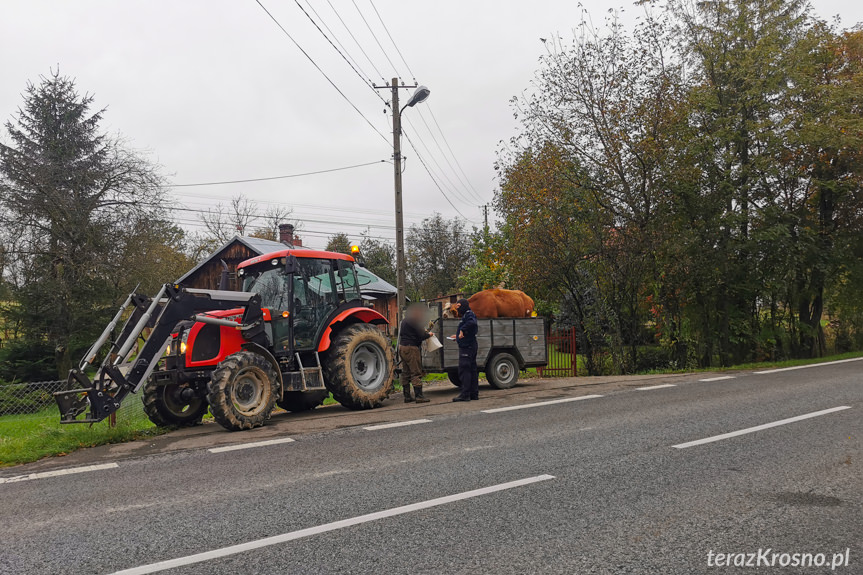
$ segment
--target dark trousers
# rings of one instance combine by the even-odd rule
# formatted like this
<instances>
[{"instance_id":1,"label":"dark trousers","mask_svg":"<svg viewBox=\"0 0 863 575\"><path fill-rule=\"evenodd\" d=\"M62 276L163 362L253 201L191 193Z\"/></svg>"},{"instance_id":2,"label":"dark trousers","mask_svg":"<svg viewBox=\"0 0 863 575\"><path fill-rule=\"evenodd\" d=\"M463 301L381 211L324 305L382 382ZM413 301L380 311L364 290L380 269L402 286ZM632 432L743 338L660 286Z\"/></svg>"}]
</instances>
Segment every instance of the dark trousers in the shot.
<instances>
[{"instance_id":1,"label":"dark trousers","mask_svg":"<svg viewBox=\"0 0 863 575\"><path fill-rule=\"evenodd\" d=\"M405 393L409 393L411 385L416 386L422 384L423 371L422 370L422 361L420 348L415 346L399 346L399 354L402 360L402 370L400 380Z\"/></svg>"},{"instance_id":2,"label":"dark trousers","mask_svg":"<svg viewBox=\"0 0 863 575\"><path fill-rule=\"evenodd\" d=\"M460 397L467 399L478 399L478 368L476 360L477 356L477 346L475 343L473 346L465 348L459 348L459 360L458 369L460 384Z\"/></svg>"}]
</instances>

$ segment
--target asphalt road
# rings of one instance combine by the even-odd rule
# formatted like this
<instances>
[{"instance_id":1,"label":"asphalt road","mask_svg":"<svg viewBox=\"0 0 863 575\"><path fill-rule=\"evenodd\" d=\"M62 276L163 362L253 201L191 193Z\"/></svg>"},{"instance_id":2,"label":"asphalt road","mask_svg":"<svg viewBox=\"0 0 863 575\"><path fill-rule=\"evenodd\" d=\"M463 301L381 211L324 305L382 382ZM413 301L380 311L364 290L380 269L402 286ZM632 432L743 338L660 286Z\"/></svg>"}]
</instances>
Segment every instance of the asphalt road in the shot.
<instances>
[{"instance_id":1,"label":"asphalt road","mask_svg":"<svg viewBox=\"0 0 863 575\"><path fill-rule=\"evenodd\" d=\"M863 573L863 361L762 374L747 372L720 381L703 374L645 382L582 386L583 380L498 397L483 388L481 401L451 405L441 392L429 407L369 412L346 427L275 435L267 435L219 434L220 441L106 460L104 453L90 462L101 467L80 473L60 474L78 466L7 468L0 475L0 574L156 572L161 561L179 559L179 565L160 572L176 574L249 573L609 573L681 574L714 573ZM770 548L775 567L710 567L720 553L756 553ZM824 554L825 567L781 568L782 554ZM270 441L258 447L219 451L246 441ZM366 429L389 421L411 425ZM535 403L531 408L494 411ZM831 572L831 561L843 562Z\"/></svg>"}]
</instances>

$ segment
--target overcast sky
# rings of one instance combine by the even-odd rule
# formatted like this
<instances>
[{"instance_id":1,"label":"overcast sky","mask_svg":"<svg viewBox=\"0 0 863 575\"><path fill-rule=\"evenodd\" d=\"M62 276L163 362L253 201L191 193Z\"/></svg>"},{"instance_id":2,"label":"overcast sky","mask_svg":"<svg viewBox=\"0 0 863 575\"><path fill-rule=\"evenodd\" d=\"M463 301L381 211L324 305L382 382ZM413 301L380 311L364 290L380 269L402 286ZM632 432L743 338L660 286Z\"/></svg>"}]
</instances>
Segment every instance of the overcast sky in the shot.
<instances>
[{"instance_id":1,"label":"overcast sky","mask_svg":"<svg viewBox=\"0 0 863 575\"><path fill-rule=\"evenodd\" d=\"M385 138L381 137L324 78L254 0L73 1L3 0L0 10L0 118L7 119L18 109L25 84L59 65L62 73L77 78L79 89L95 95L97 106L107 106L104 129L122 133L135 148L148 150L175 184L256 178L321 170L391 159L391 125L382 102L345 63L292 0L261 1ZM581 18L578 2L558 0L436 0L432 2L375 0L299 0L305 8L310 4L360 69L378 84L396 75L413 80L373 10L375 6L418 81L433 90L429 101L405 112L407 134L420 136L428 149L412 138L456 209L477 224L483 218L479 206L490 200L496 185L493 167L499 142L517 133L509 100L527 88L544 49L539 39L559 33L566 38ZM306 243L321 248L328 233L343 231L356 238L364 226L371 226L371 236L394 237L392 165L382 164L315 176L246 184L176 188L171 193L191 210L203 209L240 192L265 207L271 202L293 206L296 217L304 222ZM416 222L433 211L456 215L405 142L404 200L407 223ZM815 0L815 12L825 18L840 14L846 27L863 20L863 3L840 0ZM628 21L641 11L630 4L582 0L594 23L602 22L610 5L622 6ZM195 230L196 212L179 212L179 220ZM438 141L433 140L423 120L430 126ZM436 131L435 118L446 138Z\"/></svg>"}]
</instances>

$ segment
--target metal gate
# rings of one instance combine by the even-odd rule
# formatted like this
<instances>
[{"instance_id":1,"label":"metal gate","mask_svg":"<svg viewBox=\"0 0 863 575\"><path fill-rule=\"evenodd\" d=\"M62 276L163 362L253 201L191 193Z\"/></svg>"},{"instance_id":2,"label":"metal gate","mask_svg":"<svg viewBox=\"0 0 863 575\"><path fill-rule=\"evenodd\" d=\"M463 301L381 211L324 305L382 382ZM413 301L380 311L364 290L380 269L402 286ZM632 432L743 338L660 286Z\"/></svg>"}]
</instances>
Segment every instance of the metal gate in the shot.
<instances>
[{"instance_id":1,"label":"metal gate","mask_svg":"<svg viewBox=\"0 0 863 575\"><path fill-rule=\"evenodd\" d=\"M567 330L550 330L547 335L548 359L547 366L538 368L539 377L576 377L577 375L576 331L574 327Z\"/></svg>"}]
</instances>

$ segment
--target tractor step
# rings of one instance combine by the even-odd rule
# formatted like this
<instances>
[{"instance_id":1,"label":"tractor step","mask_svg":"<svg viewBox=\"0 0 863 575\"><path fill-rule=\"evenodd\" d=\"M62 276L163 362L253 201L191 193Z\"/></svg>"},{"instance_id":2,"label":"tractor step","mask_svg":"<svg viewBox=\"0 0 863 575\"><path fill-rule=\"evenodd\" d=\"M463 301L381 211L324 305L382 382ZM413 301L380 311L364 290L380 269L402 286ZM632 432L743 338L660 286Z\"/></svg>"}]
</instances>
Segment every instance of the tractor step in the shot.
<instances>
[{"instance_id":1,"label":"tractor step","mask_svg":"<svg viewBox=\"0 0 863 575\"><path fill-rule=\"evenodd\" d=\"M324 389L324 385L322 369L318 352L315 352L314 355L316 366L306 367L303 364L299 353L295 353L296 362L298 367L299 381L300 387L297 391L305 391L311 389ZM293 388L297 388L294 384Z\"/></svg>"}]
</instances>

